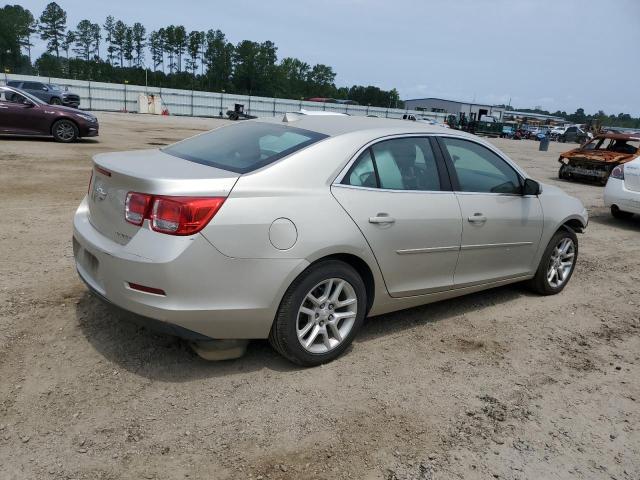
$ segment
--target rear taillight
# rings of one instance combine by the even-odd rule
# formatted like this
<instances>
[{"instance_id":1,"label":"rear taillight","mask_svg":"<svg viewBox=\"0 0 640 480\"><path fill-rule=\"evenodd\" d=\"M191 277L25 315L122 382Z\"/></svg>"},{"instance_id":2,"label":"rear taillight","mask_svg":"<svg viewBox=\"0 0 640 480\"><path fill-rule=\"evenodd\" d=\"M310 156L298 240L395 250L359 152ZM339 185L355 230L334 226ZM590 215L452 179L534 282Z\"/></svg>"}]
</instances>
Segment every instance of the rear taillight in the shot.
<instances>
[{"instance_id":1,"label":"rear taillight","mask_svg":"<svg viewBox=\"0 0 640 480\"><path fill-rule=\"evenodd\" d=\"M152 196L145 194L133 192L128 192L125 202L125 218L127 222L140 226L148 216L149 206L152 200Z\"/></svg>"},{"instance_id":2,"label":"rear taillight","mask_svg":"<svg viewBox=\"0 0 640 480\"><path fill-rule=\"evenodd\" d=\"M624 180L624 166L622 165L617 165L612 171L610 176L615 179Z\"/></svg>"},{"instance_id":3,"label":"rear taillight","mask_svg":"<svg viewBox=\"0 0 640 480\"><path fill-rule=\"evenodd\" d=\"M215 215L225 201L225 197L190 197L156 196L134 192L129 192L126 197L125 208L125 217L128 222L140 226L146 219L150 220L151 227L154 231L174 235L192 235L203 229Z\"/></svg>"}]
</instances>

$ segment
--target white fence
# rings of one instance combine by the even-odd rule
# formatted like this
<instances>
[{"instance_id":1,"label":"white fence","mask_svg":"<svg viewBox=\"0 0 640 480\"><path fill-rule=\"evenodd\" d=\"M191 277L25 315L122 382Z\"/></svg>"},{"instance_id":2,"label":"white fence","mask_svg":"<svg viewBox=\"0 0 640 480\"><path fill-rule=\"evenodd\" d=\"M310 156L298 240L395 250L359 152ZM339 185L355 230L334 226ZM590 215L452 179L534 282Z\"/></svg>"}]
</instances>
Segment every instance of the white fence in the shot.
<instances>
[{"instance_id":1,"label":"white fence","mask_svg":"<svg viewBox=\"0 0 640 480\"><path fill-rule=\"evenodd\" d=\"M80 108L87 110L112 111L137 111L139 93L160 95L164 107L168 109L170 115L206 117L216 117L223 115L237 103L243 104L245 113L259 117L269 117L297 111L301 109L334 111L354 115L372 115L389 118L401 118L403 114L409 113L425 116L441 121L445 120L446 114L399 109L314 102L284 99L176 89L172 89L125 84L119 84L47 77L6 74L0 80L2 84L11 80L34 81L58 84L79 95L81 99Z\"/></svg>"}]
</instances>

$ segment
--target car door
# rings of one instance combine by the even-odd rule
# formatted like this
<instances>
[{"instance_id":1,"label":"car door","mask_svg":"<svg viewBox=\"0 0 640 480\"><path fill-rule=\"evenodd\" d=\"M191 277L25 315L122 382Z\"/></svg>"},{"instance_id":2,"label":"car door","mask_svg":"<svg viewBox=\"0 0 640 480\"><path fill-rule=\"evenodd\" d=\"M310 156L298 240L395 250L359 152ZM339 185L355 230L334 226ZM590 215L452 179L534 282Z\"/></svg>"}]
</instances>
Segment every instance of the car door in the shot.
<instances>
[{"instance_id":1,"label":"car door","mask_svg":"<svg viewBox=\"0 0 640 480\"><path fill-rule=\"evenodd\" d=\"M391 296L398 297L414 295L452 288L455 268L459 252L462 224L458 203L450 185L443 162L427 137L410 136L384 140L371 145L362 152L341 180L332 186L332 193L358 226L370 246L381 269L386 286Z\"/></svg>"},{"instance_id":2,"label":"car door","mask_svg":"<svg viewBox=\"0 0 640 480\"><path fill-rule=\"evenodd\" d=\"M21 95L7 90L4 90L0 99L0 129L3 133L26 134L49 134L48 120L41 106L35 104Z\"/></svg>"},{"instance_id":3,"label":"car door","mask_svg":"<svg viewBox=\"0 0 640 480\"><path fill-rule=\"evenodd\" d=\"M577 136L577 127L569 127L565 132L565 141L568 142L573 142L576 140Z\"/></svg>"},{"instance_id":4,"label":"car door","mask_svg":"<svg viewBox=\"0 0 640 480\"><path fill-rule=\"evenodd\" d=\"M452 184L461 209L463 223L460 255L455 273L454 283L456 287L460 287L526 275L535 270L534 261L542 233L543 223L543 213L538 197L531 195L521 195L523 178L509 163L487 147L473 140L443 136L438 139L450 171Z\"/></svg>"}]
</instances>

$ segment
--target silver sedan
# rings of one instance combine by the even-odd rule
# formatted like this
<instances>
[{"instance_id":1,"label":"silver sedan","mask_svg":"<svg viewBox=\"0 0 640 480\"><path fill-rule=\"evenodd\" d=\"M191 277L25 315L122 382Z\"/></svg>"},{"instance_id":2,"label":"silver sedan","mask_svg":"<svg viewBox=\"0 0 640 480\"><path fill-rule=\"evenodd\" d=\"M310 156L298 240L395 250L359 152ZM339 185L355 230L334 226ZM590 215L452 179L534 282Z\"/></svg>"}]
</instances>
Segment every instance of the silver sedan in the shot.
<instances>
[{"instance_id":1,"label":"silver sedan","mask_svg":"<svg viewBox=\"0 0 640 480\"><path fill-rule=\"evenodd\" d=\"M90 190L75 214L73 240L77 270L82 279L98 296L147 320L149 324L191 341L196 351L207 358L241 353L247 339L268 338L275 349L291 361L308 366L329 362L345 351L366 318L524 280L541 295L557 294L565 287L574 270L578 253L577 233L587 227L588 215L581 202L555 187L538 183L495 147L473 135L420 123L374 118L287 114L281 119L248 121L223 127L160 149L95 155Z\"/></svg>"}]
</instances>

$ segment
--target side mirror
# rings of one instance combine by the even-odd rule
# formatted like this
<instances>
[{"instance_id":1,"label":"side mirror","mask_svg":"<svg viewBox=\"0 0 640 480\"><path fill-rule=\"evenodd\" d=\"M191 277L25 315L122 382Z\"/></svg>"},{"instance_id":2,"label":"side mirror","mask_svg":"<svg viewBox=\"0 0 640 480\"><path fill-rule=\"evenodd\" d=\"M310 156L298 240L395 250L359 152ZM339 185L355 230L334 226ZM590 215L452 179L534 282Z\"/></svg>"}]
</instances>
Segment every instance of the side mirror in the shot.
<instances>
[{"instance_id":1,"label":"side mirror","mask_svg":"<svg viewBox=\"0 0 640 480\"><path fill-rule=\"evenodd\" d=\"M47 91L50 89L46 86L44 86L43 85L42 90Z\"/></svg>"},{"instance_id":2,"label":"side mirror","mask_svg":"<svg viewBox=\"0 0 640 480\"><path fill-rule=\"evenodd\" d=\"M539 195L541 192L541 187L539 183L533 179L527 178L524 183L522 191L524 195Z\"/></svg>"}]
</instances>

